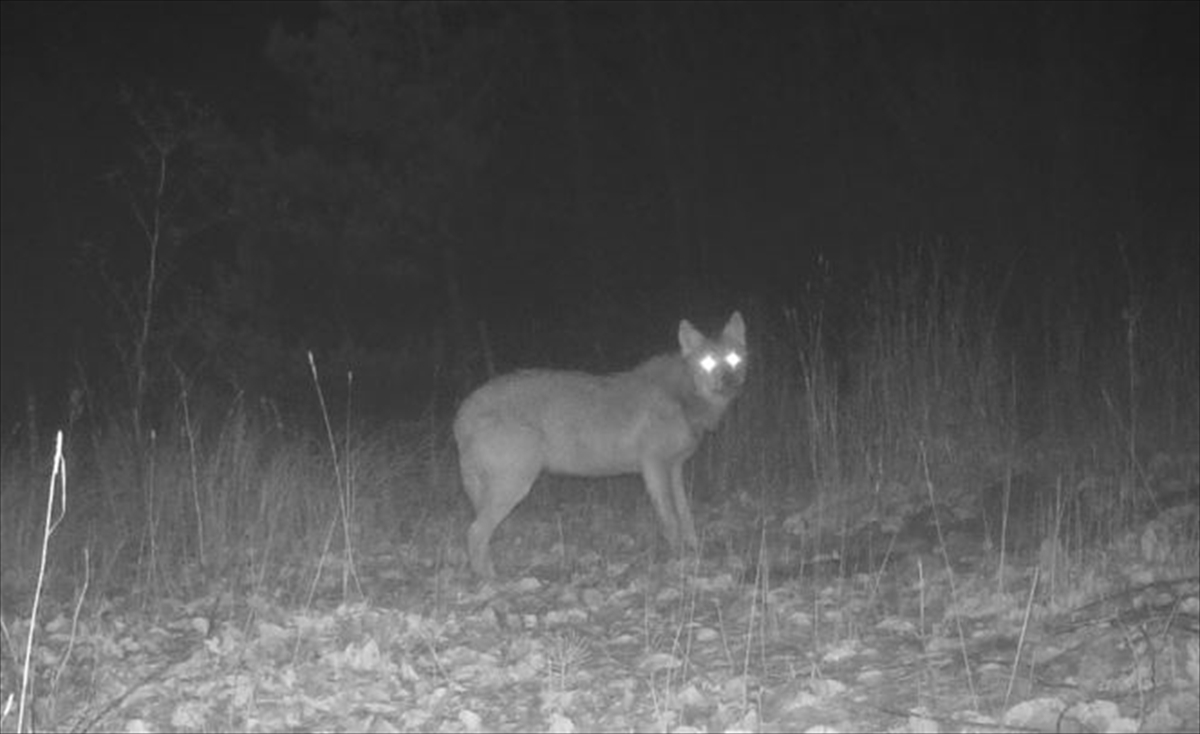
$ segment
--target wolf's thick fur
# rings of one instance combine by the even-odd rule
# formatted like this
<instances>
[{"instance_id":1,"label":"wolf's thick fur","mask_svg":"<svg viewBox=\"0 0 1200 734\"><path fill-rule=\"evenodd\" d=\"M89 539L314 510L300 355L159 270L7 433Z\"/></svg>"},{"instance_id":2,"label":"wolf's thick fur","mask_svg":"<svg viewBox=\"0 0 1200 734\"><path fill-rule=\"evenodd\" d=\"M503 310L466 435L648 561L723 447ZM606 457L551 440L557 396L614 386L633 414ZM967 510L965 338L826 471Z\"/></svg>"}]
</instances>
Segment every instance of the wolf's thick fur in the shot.
<instances>
[{"instance_id":1,"label":"wolf's thick fur","mask_svg":"<svg viewBox=\"0 0 1200 734\"><path fill-rule=\"evenodd\" d=\"M460 406L454 425L464 487L477 512L467 537L472 570L486 579L495 576L488 545L495 528L527 494L541 471L591 477L640 473L662 524L664 535L678 549L697 547L696 531L683 486L682 465L695 451L705 431L712 430L743 384L746 366L745 329L741 315L735 311L717 340L708 340L686 320L679 325L680 353L653 358L630 371L603 376L568 371L526 370L495 378L475 391Z\"/></svg>"}]
</instances>

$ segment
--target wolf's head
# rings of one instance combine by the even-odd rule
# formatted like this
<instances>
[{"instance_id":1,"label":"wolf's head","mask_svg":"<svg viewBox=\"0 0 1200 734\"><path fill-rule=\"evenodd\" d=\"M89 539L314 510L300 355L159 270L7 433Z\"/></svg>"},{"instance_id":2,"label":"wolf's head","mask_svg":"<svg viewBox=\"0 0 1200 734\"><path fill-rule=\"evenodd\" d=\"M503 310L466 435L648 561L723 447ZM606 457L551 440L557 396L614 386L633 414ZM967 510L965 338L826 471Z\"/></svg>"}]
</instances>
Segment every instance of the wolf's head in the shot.
<instances>
[{"instance_id":1,"label":"wolf's head","mask_svg":"<svg viewBox=\"0 0 1200 734\"><path fill-rule=\"evenodd\" d=\"M734 312L717 340L708 339L686 320L681 321L679 329L679 340L682 354L688 364L697 392L713 407L724 408L738 393L744 382L747 363L744 322L739 312Z\"/></svg>"}]
</instances>

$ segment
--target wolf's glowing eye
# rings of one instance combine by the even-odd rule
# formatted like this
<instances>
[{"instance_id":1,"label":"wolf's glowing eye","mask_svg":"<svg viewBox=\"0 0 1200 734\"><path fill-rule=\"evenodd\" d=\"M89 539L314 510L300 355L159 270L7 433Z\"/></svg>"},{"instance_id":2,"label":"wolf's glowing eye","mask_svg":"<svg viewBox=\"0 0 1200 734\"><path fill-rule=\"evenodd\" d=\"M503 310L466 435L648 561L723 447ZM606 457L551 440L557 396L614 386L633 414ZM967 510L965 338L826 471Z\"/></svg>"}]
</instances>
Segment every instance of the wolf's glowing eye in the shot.
<instances>
[{"instance_id":1,"label":"wolf's glowing eye","mask_svg":"<svg viewBox=\"0 0 1200 734\"><path fill-rule=\"evenodd\" d=\"M717 360L710 354L706 354L699 360L699 364L706 373L711 373L717 366Z\"/></svg>"},{"instance_id":2,"label":"wolf's glowing eye","mask_svg":"<svg viewBox=\"0 0 1200 734\"><path fill-rule=\"evenodd\" d=\"M725 359L726 364L731 368L736 369L738 365L742 363L743 359L736 351L731 351L726 354Z\"/></svg>"}]
</instances>

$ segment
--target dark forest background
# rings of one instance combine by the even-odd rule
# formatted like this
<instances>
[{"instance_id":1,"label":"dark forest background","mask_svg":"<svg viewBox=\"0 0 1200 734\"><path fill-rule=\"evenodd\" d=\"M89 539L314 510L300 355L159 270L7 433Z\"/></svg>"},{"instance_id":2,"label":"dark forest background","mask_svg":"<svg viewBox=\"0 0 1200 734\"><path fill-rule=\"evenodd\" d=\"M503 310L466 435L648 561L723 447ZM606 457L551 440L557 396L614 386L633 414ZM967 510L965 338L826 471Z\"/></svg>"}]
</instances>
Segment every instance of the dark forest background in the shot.
<instances>
[{"instance_id":1,"label":"dark forest background","mask_svg":"<svg viewBox=\"0 0 1200 734\"><path fill-rule=\"evenodd\" d=\"M1197 7L1192 4L412 4L283 7L6 4L4 11L3 238L4 417L20 416L29 394L48 404L81 375L131 360L145 310L149 243L138 217L160 216L150 344L180 366L237 389L280 390L280 373L307 374L294 349L383 351L459 371L463 384L483 378L482 334L501 368L542 361L612 369L669 346L679 317L717 322L735 305L753 303L769 317L827 278L840 315L854 313L867 278L919 244L1003 290L998 320L1018 328L1061 306L1041 301L1067 283L1093 308L1115 317L1132 278L1147 285L1197 269ZM390 364L377 388L427 396L433 385Z\"/></svg>"}]
</instances>

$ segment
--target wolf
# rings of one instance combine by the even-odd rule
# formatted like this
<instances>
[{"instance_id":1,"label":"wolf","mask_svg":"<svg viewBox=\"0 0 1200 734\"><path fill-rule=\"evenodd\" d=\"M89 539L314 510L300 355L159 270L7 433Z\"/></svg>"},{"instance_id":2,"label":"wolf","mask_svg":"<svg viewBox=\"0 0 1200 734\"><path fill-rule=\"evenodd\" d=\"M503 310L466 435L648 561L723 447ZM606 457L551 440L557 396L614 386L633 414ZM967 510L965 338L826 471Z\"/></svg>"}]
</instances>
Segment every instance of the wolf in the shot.
<instances>
[{"instance_id":1,"label":"wolf","mask_svg":"<svg viewBox=\"0 0 1200 734\"><path fill-rule=\"evenodd\" d=\"M696 530L683 485L683 463L695 452L705 432L711 431L743 387L748 363L744 322L739 312L734 312L717 339L710 340L684 319L678 329L679 353L654 357L629 371L604 375L572 371L524 370L498 377L478 388L461 403L454 424L463 487L474 507L475 517L467 533L469 560L474 573L487 580L496 577L488 548L493 532L526 495L541 472L587 477L641 474L667 540L679 551L697 548Z\"/></svg>"}]
</instances>

